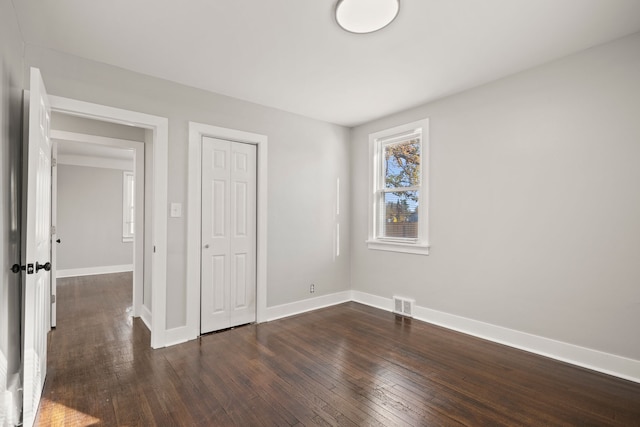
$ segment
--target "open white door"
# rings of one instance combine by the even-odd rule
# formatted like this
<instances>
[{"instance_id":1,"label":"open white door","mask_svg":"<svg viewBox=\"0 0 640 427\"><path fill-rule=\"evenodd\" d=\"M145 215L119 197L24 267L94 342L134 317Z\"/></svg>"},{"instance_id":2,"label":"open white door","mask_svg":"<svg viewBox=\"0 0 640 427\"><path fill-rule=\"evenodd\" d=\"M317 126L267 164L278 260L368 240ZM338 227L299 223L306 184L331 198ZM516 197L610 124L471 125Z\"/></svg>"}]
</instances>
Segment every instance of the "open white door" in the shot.
<instances>
[{"instance_id":1,"label":"open white door","mask_svg":"<svg viewBox=\"0 0 640 427\"><path fill-rule=\"evenodd\" d=\"M28 128L28 137L26 151L26 221L24 225L25 235L24 245L25 251L23 260L26 264L23 297L23 426L32 427L38 407L46 375L47 355L47 334L50 328L50 295L51 217L51 160L52 148L49 136L50 116L50 105L39 69L31 68Z\"/></svg>"}]
</instances>

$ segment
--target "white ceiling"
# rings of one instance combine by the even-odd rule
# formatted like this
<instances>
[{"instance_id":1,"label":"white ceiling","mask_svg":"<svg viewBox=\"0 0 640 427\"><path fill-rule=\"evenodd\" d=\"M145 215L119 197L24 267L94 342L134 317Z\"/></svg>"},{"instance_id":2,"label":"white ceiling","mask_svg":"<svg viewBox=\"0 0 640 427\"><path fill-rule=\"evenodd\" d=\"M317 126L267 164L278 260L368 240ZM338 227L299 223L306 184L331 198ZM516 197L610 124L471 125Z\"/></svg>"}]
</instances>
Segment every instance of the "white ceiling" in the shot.
<instances>
[{"instance_id":1,"label":"white ceiling","mask_svg":"<svg viewBox=\"0 0 640 427\"><path fill-rule=\"evenodd\" d=\"M382 31L364 36L343 32L336 24L332 15L336 0L114 0L105 1L69 0L13 0L25 42L49 48L142 73L338 124L352 126L461 91L640 30L640 0L402 0L398 19Z\"/></svg>"}]
</instances>

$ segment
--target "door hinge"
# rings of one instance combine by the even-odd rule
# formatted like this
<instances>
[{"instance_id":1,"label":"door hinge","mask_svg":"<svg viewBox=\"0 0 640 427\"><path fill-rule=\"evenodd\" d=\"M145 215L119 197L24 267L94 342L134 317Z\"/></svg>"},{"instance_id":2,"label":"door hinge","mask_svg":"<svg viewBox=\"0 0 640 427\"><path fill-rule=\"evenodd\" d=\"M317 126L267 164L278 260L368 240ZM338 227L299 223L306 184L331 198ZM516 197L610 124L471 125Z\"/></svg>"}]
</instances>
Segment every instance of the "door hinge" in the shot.
<instances>
[{"instance_id":1,"label":"door hinge","mask_svg":"<svg viewBox=\"0 0 640 427\"><path fill-rule=\"evenodd\" d=\"M52 167L56 167L57 165L57 158L52 158Z\"/></svg>"},{"instance_id":2,"label":"door hinge","mask_svg":"<svg viewBox=\"0 0 640 427\"><path fill-rule=\"evenodd\" d=\"M51 235L55 235L56 233L56 226L51 226Z\"/></svg>"},{"instance_id":3,"label":"door hinge","mask_svg":"<svg viewBox=\"0 0 640 427\"><path fill-rule=\"evenodd\" d=\"M53 295L52 293L51 298L51 303L53 303L51 304L56 303L56 295Z\"/></svg>"}]
</instances>

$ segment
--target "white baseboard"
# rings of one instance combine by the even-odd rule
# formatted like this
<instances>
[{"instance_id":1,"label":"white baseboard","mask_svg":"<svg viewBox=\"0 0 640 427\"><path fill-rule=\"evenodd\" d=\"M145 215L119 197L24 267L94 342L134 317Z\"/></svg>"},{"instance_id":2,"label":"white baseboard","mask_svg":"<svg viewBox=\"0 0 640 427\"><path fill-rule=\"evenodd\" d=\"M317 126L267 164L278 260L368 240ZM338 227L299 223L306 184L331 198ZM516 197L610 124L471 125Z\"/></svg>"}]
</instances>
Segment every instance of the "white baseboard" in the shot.
<instances>
[{"instance_id":1,"label":"white baseboard","mask_svg":"<svg viewBox=\"0 0 640 427\"><path fill-rule=\"evenodd\" d=\"M174 328L171 329L167 329L165 335L165 343L166 347L179 344L198 338L196 334L194 337L187 326L182 326Z\"/></svg>"},{"instance_id":2,"label":"white baseboard","mask_svg":"<svg viewBox=\"0 0 640 427\"><path fill-rule=\"evenodd\" d=\"M350 301L352 296L350 290L337 293L331 294L267 308L266 313L267 322L294 315ZM198 338L198 331L192 331L186 326L182 326L166 330L165 339L166 346L170 346L183 343ZM143 306L143 311L147 309Z\"/></svg>"},{"instance_id":3,"label":"white baseboard","mask_svg":"<svg viewBox=\"0 0 640 427\"><path fill-rule=\"evenodd\" d=\"M8 378L6 383L6 390L1 390L0 391L0 426L6 426L19 425L22 406L22 389L20 386L20 374L16 373ZM2 387L4 389L5 385L3 383ZM2 356L1 351L0 356Z\"/></svg>"},{"instance_id":4,"label":"white baseboard","mask_svg":"<svg viewBox=\"0 0 640 427\"><path fill-rule=\"evenodd\" d=\"M151 312L146 306L142 305L141 308L140 318L150 331L151 331L152 318L152 314Z\"/></svg>"},{"instance_id":5,"label":"white baseboard","mask_svg":"<svg viewBox=\"0 0 640 427\"><path fill-rule=\"evenodd\" d=\"M266 308L266 316L267 322L294 315L350 301L352 296L350 291L345 291L308 299L291 303ZM186 326L182 326L166 330L165 340L166 346L179 344L198 338L198 331L192 331Z\"/></svg>"},{"instance_id":6,"label":"white baseboard","mask_svg":"<svg viewBox=\"0 0 640 427\"><path fill-rule=\"evenodd\" d=\"M512 347L635 382L640 384L640 360L631 359L515 330L415 305L414 312L415 319ZM353 290L331 294L266 308L267 322L350 301L356 302L391 312L393 308L393 299ZM186 326L166 330L166 342L167 346L185 342L197 337ZM143 321L147 310L143 307ZM149 326L150 322L144 322Z\"/></svg>"},{"instance_id":7,"label":"white baseboard","mask_svg":"<svg viewBox=\"0 0 640 427\"><path fill-rule=\"evenodd\" d=\"M119 265L103 266L82 268L70 269L62 269L56 270L56 278L61 278L82 276L115 273L124 272L128 272L133 271L133 264L128 264L126 265Z\"/></svg>"},{"instance_id":8,"label":"white baseboard","mask_svg":"<svg viewBox=\"0 0 640 427\"><path fill-rule=\"evenodd\" d=\"M415 306L413 318L477 337L551 358L635 382L640 383L640 360L631 359L546 338L482 322L475 320L422 307ZM393 299L376 296L358 291L351 291L353 301L388 311L392 311L393 305Z\"/></svg>"},{"instance_id":9,"label":"white baseboard","mask_svg":"<svg viewBox=\"0 0 640 427\"><path fill-rule=\"evenodd\" d=\"M294 302L271 307L267 307L266 312L267 321L271 321L286 317L322 308L350 301L351 299L351 291L340 292L317 297Z\"/></svg>"},{"instance_id":10,"label":"white baseboard","mask_svg":"<svg viewBox=\"0 0 640 427\"><path fill-rule=\"evenodd\" d=\"M393 311L393 300L389 298L382 297L366 293L359 291L352 290L352 301L360 303L387 311Z\"/></svg>"},{"instance_id":11,"label":"white baseboard","mask_svg":"<svg viewBox=\"0 0 640 427\"><path fill-rule=\"evenodd\" d=\"M7 415L10 399L9 392L7 389L7 378L8 362L1 348L0 351L0 426L4 426L9 424L5 422Z\"/></svg>"}]
</instances>

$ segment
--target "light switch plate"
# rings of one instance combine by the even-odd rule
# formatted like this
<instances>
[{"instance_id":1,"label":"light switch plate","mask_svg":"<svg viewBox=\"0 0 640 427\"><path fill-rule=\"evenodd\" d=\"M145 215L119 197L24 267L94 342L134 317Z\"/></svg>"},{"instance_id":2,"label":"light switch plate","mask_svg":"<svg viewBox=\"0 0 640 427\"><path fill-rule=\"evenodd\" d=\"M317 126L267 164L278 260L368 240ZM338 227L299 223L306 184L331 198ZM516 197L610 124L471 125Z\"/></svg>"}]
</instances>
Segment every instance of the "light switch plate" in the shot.
<instances>
[{"instance_id":1,"label":"light switch plate","mask_svg":"<svg viewBox=\"0 0 640 427\"><path fill-rule=\"evenodd\" d=\"M171 203L170 208L170 216L176 218L181 217L182 215L182 208L181 203Z\"/></svg>"}]
</instances>

